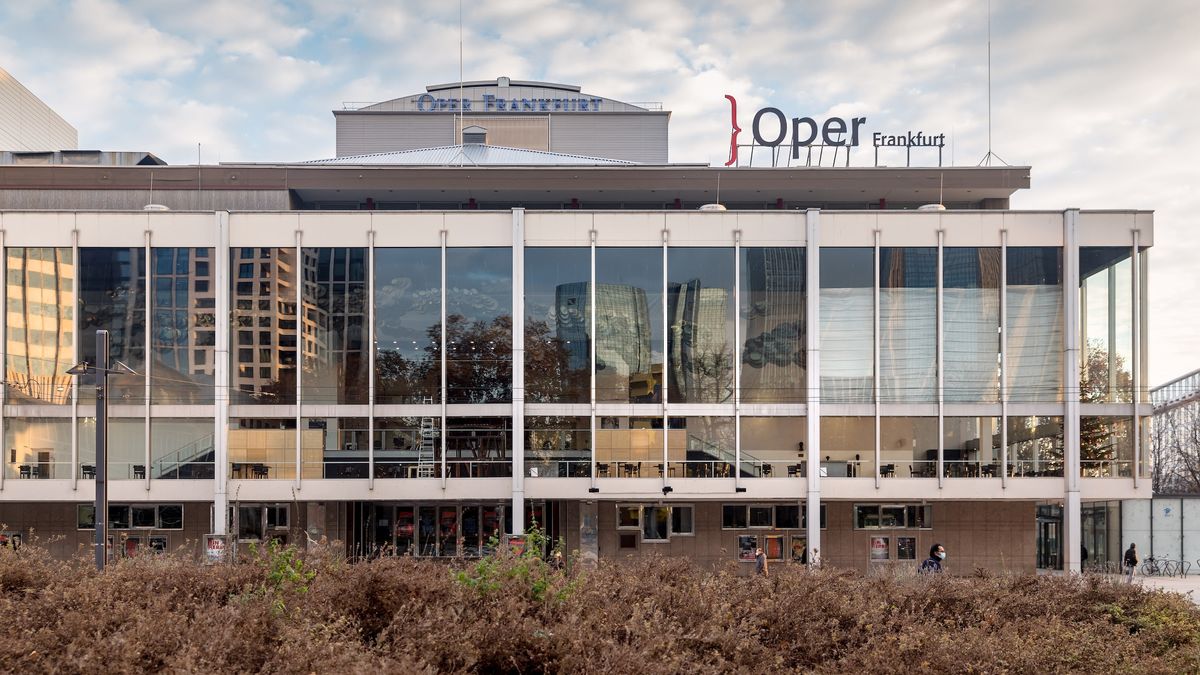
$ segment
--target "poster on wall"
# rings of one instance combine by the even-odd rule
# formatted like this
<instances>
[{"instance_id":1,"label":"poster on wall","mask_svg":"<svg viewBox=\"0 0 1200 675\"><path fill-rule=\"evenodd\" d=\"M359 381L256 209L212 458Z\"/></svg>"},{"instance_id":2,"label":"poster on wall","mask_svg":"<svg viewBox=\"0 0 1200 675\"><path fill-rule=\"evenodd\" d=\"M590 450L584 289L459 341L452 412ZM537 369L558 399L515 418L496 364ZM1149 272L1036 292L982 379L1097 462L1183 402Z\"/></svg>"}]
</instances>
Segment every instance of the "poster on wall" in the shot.
<instances>
[{"instance_id":1,"label":"poster on wall","mask_svg":"<svg viewBox=\"0 0 1200 675\"><path fill-rule=\"evenodd\" d=\"M872 562L881 561L888 561L890 558L890 538L886 536L872 536L870 539L870 559Z\"/></svg>"},{"instance_id":2,"label":"poster on wall","mask_svg":"<svg viewBox=\"0 0 1200 675\"><path fill-rule=\"evenodd\" d=\"M807 564L807 540L805 536L791 535L790 542L791 560L796 563Z\"/></svg>"},{"instance_id":3,"label":"poster on wall","mask_svg":"<svg viewBox=\"0 0 1200 675\"><path fill-rule=\"evenodd\" d=\"M757 547L757 536L753 535L738 535L738 560L742 562L754 562L755 558L755 550Z\"/></svg>"},{"instance_id":4,"label":"poster on wall","mask_svg":"<svg viewBox=\"0 0 1200 675\"><path fill-rule=\"evenodd\" d=\"M770 535L764 537L764 548L766 556L769 560L776 560L780 561L784 560L784 535Z\"/></svg>"},{"instance_id":5,"label":"poster on wall","mask_svg":"<svg viewBox=\"0 0 1200 675\"><path fill-rule=\"evenodd\" d=\"M897 560L916 560L916 537L897 537Z\"/></svg>"}]
</instances>

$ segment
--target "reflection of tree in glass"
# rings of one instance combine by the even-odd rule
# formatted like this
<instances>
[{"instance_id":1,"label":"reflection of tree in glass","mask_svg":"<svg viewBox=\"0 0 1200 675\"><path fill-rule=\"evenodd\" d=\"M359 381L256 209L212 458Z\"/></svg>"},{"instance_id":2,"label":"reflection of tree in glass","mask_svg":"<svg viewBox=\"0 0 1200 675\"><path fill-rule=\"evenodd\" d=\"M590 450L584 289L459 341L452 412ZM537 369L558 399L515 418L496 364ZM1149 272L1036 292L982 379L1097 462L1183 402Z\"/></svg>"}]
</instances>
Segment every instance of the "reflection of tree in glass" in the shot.
<instances>
[{"instance_id":1,"label":"reflection of tree in glass","mask_svg":"<svg viewBox=\"0 0 1200 675\"><path fill-rule=\"evenodd\" d=\"M512 320L510 315L497 316L489 322L469 320L458 314L447 316L446 340L448 353L447 364L447 401L455 403L511 402L512 344ZM426 347L436 364L440 347L433 342L438 334L439 326L432 326L427 330L432 344Z\"/></svg>"},{"instance_id":2,"label":"reflection of tree in glass","mask_svg":"<svg viewBox=\"0 0 1200 675\"><path fill-rule=\"evenodd\" d=\"M550 325L544 321L529 319L525 328L525 364L527 400L534 402L586 402L590 394L590 379L588 369L570 368L570 353L564 339L551 335Z\"/></svg>"},{"instance_id":3,"label":"reflection of tree in glass","mask_svg":"<svg viewBox=\"0 0 1200 675\"><path fill-rule=\"evenodd\" d=\"M1132 390L1132 377L1121 354L1112 355L1101 346L1089 343L1080 377L1080 403L1125 402L1130 400L1129 394ZM1083 468L1087 470L1089 462L1133 459L1118 456L1118 448L1126 446L1130 430L1127 425L1114 424L1118 420L1086 415L1080 417L1080 459L1084 463Z\"/></svg>"}]
</instances>

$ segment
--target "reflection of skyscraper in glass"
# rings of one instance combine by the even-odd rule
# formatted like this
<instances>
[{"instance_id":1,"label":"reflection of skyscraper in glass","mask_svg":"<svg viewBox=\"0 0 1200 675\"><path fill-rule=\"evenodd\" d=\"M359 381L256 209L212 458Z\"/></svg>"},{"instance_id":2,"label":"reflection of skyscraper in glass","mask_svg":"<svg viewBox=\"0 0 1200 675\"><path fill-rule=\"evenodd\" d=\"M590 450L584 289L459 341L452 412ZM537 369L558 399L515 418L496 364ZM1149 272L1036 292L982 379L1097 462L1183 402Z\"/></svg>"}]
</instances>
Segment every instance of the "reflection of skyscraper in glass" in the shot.
<instances>
[{"instance_id":1,"label":"reflection of skyscraper in glass","mask_svg":"<svg viewBox=\"0 0 1200 675\"><path fill-rule=\"evenodd\" d=\"M64 372L74 364L75 307L74 290L75 267L72 248L9 248L7 252L9 281L7 288L7 353L5 378L9 403L26 402L65 403L70 401L72 377Z\"/></svg>"},{"instance_id":2,"label":"reflection of skyscraper in glass","mask_svg":"<svg viewBox=\"0 0 1200 675\"><path fill-rule=\"evenodd\" d=\"M796 247L746 248L743 269L741 317L744 327L741 358L743 366L742 386L744 400L803 400L805 358L804 347L805 293L805 248Z\"/></svg>"},{"instance_id":3,"label":"reflection of skyscraper in glass","mask_svg":"<svg viewBox=\"0 0 1200 675\"><path fill-rule=\"evenodd\" d=\"M650 373L652 357L650 320L645 290L631 286L612 284L598 284L596 291L596 352L597 368L609 376L619 376L623 382L628 382L629 376L639 373ZM587 369L589 365L587 311L590 295L590 282L577 282L556 286L557 336L568 350L570 367Z\"/></svg>"},{"instance_id":4,"label":"reflection of skyscraper in glass","mask_svg":"<svg viewBox=\"0 0 1200 675\"><path fill-rule=\"evenodd\" d=\"M727 339L727 308L729 291L724 288L704 288L698 278L682 283L673 283L668 286L669 359L673 390L670 395L671 400L691 402L719 402L727 399L731 392L732 366L730 350Z\"/></svg>"}]
</instances>

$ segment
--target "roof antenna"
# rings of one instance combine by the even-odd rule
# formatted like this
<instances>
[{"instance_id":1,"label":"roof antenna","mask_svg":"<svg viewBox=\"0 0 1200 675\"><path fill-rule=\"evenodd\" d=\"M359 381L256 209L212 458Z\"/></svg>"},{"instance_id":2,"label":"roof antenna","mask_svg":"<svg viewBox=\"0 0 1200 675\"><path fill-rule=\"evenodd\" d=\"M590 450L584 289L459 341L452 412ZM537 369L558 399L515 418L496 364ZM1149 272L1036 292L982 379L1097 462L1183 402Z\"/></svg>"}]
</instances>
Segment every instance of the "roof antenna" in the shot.
<instances>
[{"instance_id":1,"label":"roof antenna","mask_svg":"<svg viewBox=\"0 0 1200 675\"><path fill-rule=\"evenodd\" d=\"M464 94L463 71L463 23L462 0L458 1L459 33L459 73L460 77L459 98L455 116L457 120L455 131L456 137L452 139L459 148L455 156L448 163L449 165L456 161L461 168L465 157L465 146L463 142L463 129L465 125L465 120L463 116L463 100ZM469 161L475 162L467 157Z\"/></svg>"},{"instance_id":2,"label":"roof antenna","mask_svg":"<svg viewBox=\"0 0 1200 675\"><path fill-rule=\"evenodd\" d=\"M991 0L988 1L987 30L987 90L988 112L988 149L983 159L979 162L978 166L991 166L993 158L1008 167L1008 163L1001 158L992 151L992 98L991 75Z\"/></svg>"}]
</instances>

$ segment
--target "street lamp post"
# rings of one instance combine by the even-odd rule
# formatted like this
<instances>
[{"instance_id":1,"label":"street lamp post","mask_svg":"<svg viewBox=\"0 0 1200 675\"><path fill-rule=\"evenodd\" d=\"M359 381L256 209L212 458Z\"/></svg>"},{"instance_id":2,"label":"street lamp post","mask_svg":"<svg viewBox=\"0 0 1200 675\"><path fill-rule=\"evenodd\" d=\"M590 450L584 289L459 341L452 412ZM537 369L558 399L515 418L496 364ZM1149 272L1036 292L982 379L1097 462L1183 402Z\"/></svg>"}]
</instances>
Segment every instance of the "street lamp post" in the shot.
<instances>
[{"instance_id":1,"label":"street lamp post","mask_svg":"<svg viewBox=\"0 0 1200 675\"><path fill-rule=\"evenodd\" d=\"M118 369L109 369L109 332L105 330L96 330L96 362L94 366L84 362L76 365L66 372L72 375L93 375L96 388L96 439L95 443L96 453L94 522L95 528L95 561L98 572L104 570L107 556L108 503L107 486L107 423L108 403L107 378L110 373L135 373L132 369L117 361Z\"/></svg>"}]
</instances>

